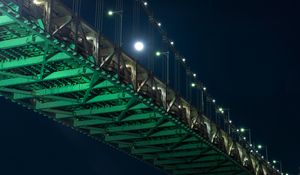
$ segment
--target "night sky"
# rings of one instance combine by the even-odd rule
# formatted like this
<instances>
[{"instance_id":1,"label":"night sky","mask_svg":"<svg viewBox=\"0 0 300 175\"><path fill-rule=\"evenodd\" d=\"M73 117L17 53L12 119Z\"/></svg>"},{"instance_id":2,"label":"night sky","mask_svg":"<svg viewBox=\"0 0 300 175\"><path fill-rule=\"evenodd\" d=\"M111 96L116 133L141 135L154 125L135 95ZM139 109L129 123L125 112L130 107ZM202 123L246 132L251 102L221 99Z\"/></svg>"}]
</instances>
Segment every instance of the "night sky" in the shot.
<instances>
[{"instance_id":1,"label":"night sky","mask_svg":"<svg viewBox=\"0 0 300 175\"><path fill-rule=\"evenodd\" d=\"M233 122L238 126L252 129L253 143L268 145L270 160L275 159L282 161L283 169L296 175L300 166L300 115L299 111L300 101L300 75L299 28L300 6L299 1L260 0L226 0L171 0L153 0L148 3L176 44L176 48L186 57L191 69L195 71L201 81L205 83L209 93L215 97L218 103L230 109ZM65 174L112 175L126 174L137 175L158 175L163 173L156 169L109 147L93 140L68 128L9 101L1 97L0 138L1 136L0 153L1 166L0 174L21 174L41 175ZM93 1L83 1L83 7L82 16L90 17L86 10L94 5ZM124 3L132 4L132 0L124 0Z\"/></svg>"}]
</instances>

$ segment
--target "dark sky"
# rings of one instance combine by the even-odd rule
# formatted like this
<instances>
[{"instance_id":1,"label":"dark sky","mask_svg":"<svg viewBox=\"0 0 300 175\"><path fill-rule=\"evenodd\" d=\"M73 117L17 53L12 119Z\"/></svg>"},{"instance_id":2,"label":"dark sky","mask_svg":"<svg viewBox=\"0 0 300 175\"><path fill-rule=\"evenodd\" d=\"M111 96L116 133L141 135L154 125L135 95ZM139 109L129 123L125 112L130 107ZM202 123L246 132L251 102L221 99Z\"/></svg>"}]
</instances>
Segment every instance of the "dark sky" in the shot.
<instances>
[{"instance_id":1,"label":"dark sky","mask_svg":"<svg viewBox=\"0 0 300 175\"><path fill-rule=\"evenodd\" d=\"M151 0L150 5L176 43L176 47L187 57L189 63L208 88L209 93L215 97L218 103L231 109L231 115L236 125L251 128L254 142L268 145L270 159L282 160L283 168L291 173L297 174L300 163L300 134L299 130L300 116L299 112L300 100L300 74L299 31L300 4L296 1L262 0L226 0L171 0ZM1 122L0 133L1 140L0 149L1 171L5 174L29 174L33 175L44 174L71 174L108 175L127 174L136 175L140 174L153 175L163 174L161 172L105 145L94 141L87 137L24 108L8 101L0 98L1 111L0 124ZM82 4L88 8L94 5L87 1ZM133 2L130 0L124 0L126 2Z\"/></svg>"}]
</instances>

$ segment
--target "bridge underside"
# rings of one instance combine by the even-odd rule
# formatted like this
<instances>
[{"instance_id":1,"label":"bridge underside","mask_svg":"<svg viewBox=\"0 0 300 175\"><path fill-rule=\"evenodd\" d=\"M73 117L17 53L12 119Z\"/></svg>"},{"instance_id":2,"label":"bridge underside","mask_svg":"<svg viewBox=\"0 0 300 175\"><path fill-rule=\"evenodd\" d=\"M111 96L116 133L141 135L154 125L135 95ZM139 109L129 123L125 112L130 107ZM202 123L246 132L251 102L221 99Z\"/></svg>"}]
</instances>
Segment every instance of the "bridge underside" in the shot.
<instances>
[{"instance_id":1,"label":"bridge underside","mask_svg":"<svg viewBox=\"0 0 300 175\"><path fill-rule=\"evenodd\" d=\"M105 71L95 67L90 60L85 59L45 33L37 29L36 24L43 28L42 24L38 20L34 22L22 19L19 15L10 9L18 8L14 5L7 6L0 3L0 93L15 102L32 109L57 121L62 122L81 132L86 133L96 139L102 140L118 149L122 150L139 159L143 160L172 174L179 175L199 174L203 175L250 174L241 166L189 128L152 103L150 99L143 97L134 91L132 86L120 83L114 72Z\"/></svg>"}]
</instances>

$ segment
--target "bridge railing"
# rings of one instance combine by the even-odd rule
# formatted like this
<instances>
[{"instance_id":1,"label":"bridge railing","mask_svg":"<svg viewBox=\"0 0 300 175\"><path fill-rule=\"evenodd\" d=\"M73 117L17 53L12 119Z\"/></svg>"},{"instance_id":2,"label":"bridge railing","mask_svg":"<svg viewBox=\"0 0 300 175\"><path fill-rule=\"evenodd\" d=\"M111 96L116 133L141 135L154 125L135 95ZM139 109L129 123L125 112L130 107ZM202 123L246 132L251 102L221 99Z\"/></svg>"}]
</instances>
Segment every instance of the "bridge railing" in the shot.
<instances>
[{"instance_id":1,"label":"bridge railing","mask_svg":"<svg viewBox=\"0 0 300 175\"><path fill-rule=\"evenodd\" d=\"M124 84L127 84L130 89L144 97L146 103L153 103L157 105L154 107L166 112L166 113L182 123L184 123L187 128L192 130L209 143L213 145L241 164L246 167L255 174L262 174L267 175L275 172L268 163L250 151L240 137L233 135L234 132L228 132L222 125L218 125L206 116L205 110L197 108L193 106L158 78L153 75L153 73L145 68L121 49L117 47L85 22L77 16L72 13L72 11L56 0L50 0L46 1L41 5L34 5L31 0L25 0L23 1L14 1L19 7L19 11L23 16L36 22L40 29L48 33L55 38L61 43L61 47L75 51L80 54L83 59L94 65L95 69L105 69L116 79ZM4 2L8 4L12 1L2 0ZM39 18L42 22L38 21Z\"/></svg>"}]
</instances>

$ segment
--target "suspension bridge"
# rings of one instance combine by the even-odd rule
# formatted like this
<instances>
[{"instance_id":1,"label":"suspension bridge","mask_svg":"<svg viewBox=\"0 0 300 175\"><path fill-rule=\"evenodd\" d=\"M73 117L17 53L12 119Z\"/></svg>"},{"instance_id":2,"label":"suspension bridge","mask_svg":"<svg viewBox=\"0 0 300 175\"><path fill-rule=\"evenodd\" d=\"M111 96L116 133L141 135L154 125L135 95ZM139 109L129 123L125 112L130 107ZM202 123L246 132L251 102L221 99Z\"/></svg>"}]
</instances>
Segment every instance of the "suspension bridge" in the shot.
<instances>
[{"instance_id":1,"label":"suspension bridge","mask_svg":"<svg viewBox=\"0 0 300 175\"><path fill-rule=\"evenodd\" d=\"M16 103L66 125L95 139L108 144L115 148L156 167L169 174L178 175L269 175L281 174L258 154L252 151L251 146L240 137L227 121L225 128L211 120L207 111L194 106L143 66L132 57L96 31L92 26L77 17L63 4L58 0L38 1L26 0L22 1L0 0L0 95ZM211 99L205 98L202 102L202 106L209 106Z\"/></svg>"}]
</instances>

